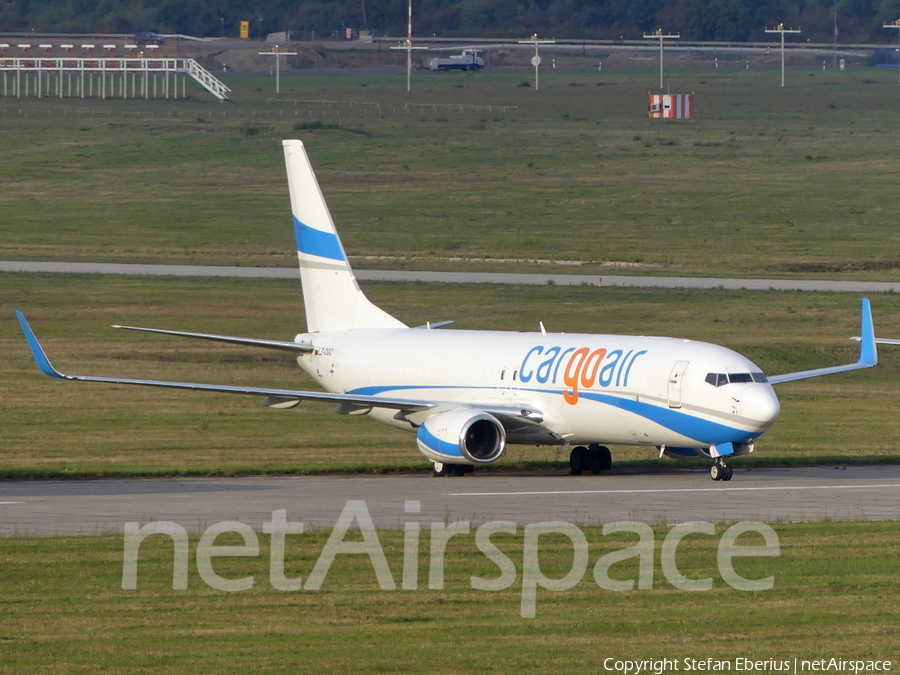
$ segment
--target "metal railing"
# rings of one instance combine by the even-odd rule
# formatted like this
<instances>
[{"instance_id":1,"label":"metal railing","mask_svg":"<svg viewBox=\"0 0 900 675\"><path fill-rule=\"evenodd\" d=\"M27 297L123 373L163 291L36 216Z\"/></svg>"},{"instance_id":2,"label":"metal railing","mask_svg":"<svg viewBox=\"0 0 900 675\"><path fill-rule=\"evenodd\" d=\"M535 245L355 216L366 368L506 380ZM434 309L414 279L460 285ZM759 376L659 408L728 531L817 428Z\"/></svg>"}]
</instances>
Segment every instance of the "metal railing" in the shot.
<instances>
[{"instance_id":1,"label":"metal railing","mask_svg":"<svg viewBox=\"0 0 900 675\"><path fill-rule=\"evenodd\" d=\"M182 75L181 98L186 97L186 77L190 76L220 100L228 100L229 88L193 59L157 58L105 58L57 57L53 58L5 57L0 59L0 72L3 76L2 93L4 97L77 97L166 98L179 98L178 76Z\"/></svg>"}]
</instances>

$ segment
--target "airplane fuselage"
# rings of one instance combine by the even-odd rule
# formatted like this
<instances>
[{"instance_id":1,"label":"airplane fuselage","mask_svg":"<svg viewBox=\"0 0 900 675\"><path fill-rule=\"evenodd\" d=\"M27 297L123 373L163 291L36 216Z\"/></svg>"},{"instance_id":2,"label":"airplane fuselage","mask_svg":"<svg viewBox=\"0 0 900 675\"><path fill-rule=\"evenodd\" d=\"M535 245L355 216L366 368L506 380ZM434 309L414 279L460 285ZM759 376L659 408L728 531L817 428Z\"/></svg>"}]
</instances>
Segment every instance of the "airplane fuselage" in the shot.
<instances>
[{"instance_id":1,"label":"airplane fuselage","mask_svg":"<svg viewBox=\"0 0 900 675\"><path fill-rule=\"evenodd\" d=\"M313 352L298 357L298 364L327 390L340 393L442 400L466 406L517 406L539 412L553 440L510 432L509 442L543 444L547 442L598 443L704 448L725 443L748 444L772 425L780 412L777 397L757 366L737 352L713 344L673 338L639 336L390 328L298 335L297 340L312 341ZM375 407L368 415L402 429L414 429L416 425L394 411Z\"/></svg>"}]
</instances>

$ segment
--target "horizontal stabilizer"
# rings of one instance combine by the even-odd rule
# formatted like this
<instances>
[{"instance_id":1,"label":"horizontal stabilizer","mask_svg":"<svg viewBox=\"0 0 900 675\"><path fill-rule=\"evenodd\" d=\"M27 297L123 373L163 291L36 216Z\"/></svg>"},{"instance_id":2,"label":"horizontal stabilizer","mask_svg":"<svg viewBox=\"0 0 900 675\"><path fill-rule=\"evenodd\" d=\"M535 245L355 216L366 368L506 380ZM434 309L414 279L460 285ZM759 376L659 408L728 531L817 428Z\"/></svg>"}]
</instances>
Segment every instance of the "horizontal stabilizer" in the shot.
<instances>
[{"instance_id":1,"label":"horizontal stabilizer","mask_svg":"<svg viewBox=\"0 0 900 675\"><path fill-rule=\"evenodd\" d=\"M900 339L876 338L875 341L876 344L895 345L900 345ZM850 339L857 341L861 341L861 337L854 337Z\"/></svg>"},{"instance_id":2,"label":"horizontal stabilizer","mask_svg":"<svg viewBox=\"0 0 900 675\"><path fill-rule=\"evenodd\" d=\"M112 325L113 328L194 338L263 348L293 352L306 353L312 352L313 348L311 344L283 341L249 338L190 332L116 325Z\"/></svg>"}]
</instances>

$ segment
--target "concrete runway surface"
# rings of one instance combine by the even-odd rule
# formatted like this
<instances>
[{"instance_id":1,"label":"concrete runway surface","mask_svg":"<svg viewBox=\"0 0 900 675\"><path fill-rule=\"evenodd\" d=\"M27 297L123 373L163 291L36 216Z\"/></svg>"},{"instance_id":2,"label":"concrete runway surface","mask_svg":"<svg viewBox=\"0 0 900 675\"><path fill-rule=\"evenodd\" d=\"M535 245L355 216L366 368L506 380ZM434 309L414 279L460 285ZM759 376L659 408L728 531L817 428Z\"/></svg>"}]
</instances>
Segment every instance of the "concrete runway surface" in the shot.
<instances>
[{"instance_id":1,"label":"concrete runway surface","mask_svg":"<svg viewBox=\"0 0 900 675\"><path fill-rule=\"evenodd\" d=\"M122 533L125 522L173 521L196 533L219 521L238 520L260 531L275 509L286 509L289 522L302 521L308 529L331 529L348 500L364 500L377 526L396 529L411 519L426 523L449 520L470 520L473 526L498 518L524 524L558 519L581 526L624 520L671 524L692 521L729 522L745 520L786 521L900 519L900 466L735 470L732 482L712 482L706 472L651 473L598 476L520 476L482 475L442 478L420 475L134 479L0 482L0 536L70 534L81 535ZM420 500L422 513L408 516L404 510L405 500Z\"/></svg>"}]
</instances>

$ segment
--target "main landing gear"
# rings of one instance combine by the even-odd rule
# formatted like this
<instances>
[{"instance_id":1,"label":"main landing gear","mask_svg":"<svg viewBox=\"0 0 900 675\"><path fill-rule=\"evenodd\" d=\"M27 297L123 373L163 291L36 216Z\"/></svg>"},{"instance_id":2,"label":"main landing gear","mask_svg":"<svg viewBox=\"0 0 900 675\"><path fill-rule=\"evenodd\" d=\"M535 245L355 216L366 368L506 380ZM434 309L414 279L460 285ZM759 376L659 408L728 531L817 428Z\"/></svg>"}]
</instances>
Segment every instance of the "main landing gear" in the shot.
<instances>
[{"instance_id":1,"label":"main landing gear","mask_svg":"<svg viewBox=\"0 0 900 675\"><path fill-rule=\"evenodd\" d=\"M612 457L609 448L591 443L588 447L576 446L571 450L569 459L571 475L581 475L583 471L589 470L594 475L598 475L603 471L609 471L612 466ZM474 473L475 466L468 464L453 464L434 462L432 472L434 477L441 477L453 475L460 476Z\"/></svg>"},{"instance_id":2,"label":"main landing gear","mask_svg":"<svg viewBox=\"0 0 900 675\"><path fill-rule=\"evenodd\" d=\"M474 473L474 466L469 464L450 464L438 462L433 462L433 476L438 477L442 477L450 475L462 476Z\"/></svg>"},{"instance_id":3,"label":"main landing gear","mask_svg":"<svg viewBox=\"0 0 900 675\"><path fill-rule=\"evenodd\" d=\"M596 444L592 444L587 447L581 446L577 446L570 451L570 475L581 475L584 470L590 470L593 475L597 475L602 471L610 470L612 465L612 459L610 450L607 447Z\"/></svg>"},{"instance_id":4,"label":"main landing gear","mask_svg":"<svg viewBox=\"0 0 900 675\"><path fill-rule=\"evenodd\" d=\"M725 481L730 481L733 474L733 468L720 458L710 467L710 475L713 480L718 481L720 480Z\"/></svg>"}]
</instances>

